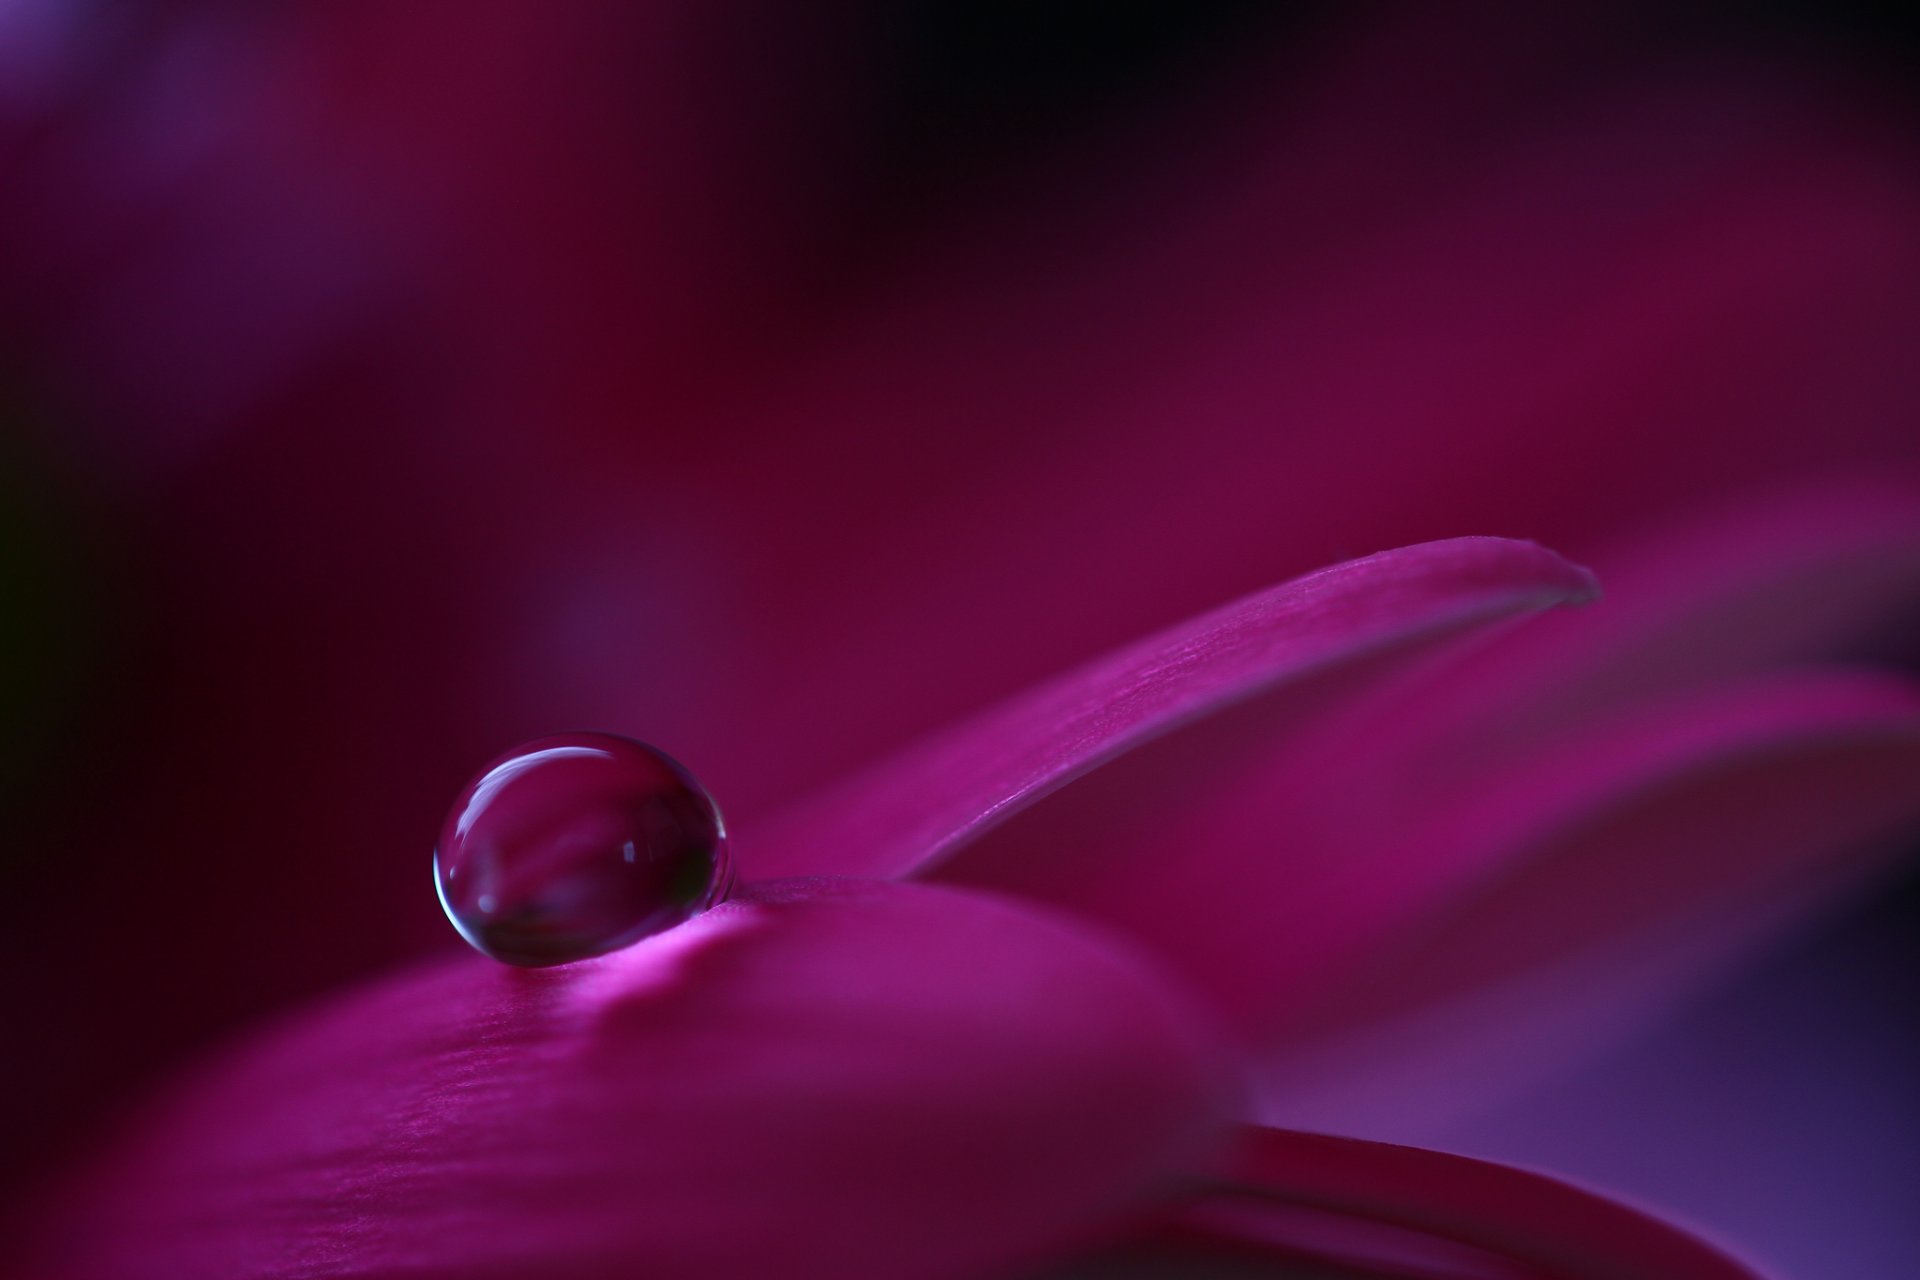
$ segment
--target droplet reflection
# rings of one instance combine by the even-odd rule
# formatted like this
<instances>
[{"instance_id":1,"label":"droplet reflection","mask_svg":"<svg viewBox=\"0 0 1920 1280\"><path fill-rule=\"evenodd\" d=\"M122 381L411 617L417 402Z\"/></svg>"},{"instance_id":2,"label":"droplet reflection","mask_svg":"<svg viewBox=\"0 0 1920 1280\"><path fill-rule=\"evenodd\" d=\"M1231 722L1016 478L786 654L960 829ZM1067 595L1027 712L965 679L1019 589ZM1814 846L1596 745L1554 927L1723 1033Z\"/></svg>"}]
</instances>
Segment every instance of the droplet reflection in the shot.
<instances>
[{"instance_id":1,"label":"droplet reflection","mask_svg":"<svg viewBox=\"0 0 1920 1280\"><path fill-rule=\"evenodd\" d=\"M485 955L520 966L548 966L605 954L683 922L725 898L731 877L723 820L711 798L689 772L662 753L640 742L607 734L583 733L546 737L525 744L495 761L462 791L443 824L435 854L435 878L442 905L462 936Z\"/></svg>"}]
</instances>

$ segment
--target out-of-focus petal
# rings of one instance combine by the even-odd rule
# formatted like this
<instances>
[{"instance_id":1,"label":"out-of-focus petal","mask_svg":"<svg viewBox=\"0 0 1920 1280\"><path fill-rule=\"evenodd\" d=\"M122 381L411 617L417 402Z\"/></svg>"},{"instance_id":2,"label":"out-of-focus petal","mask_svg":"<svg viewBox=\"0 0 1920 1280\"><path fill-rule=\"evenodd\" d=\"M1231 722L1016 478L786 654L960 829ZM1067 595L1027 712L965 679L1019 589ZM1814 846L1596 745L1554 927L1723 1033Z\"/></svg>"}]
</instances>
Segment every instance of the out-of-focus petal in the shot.
<instances>
[{"instance_id":1,"label":"out-of-focus petal","mask_svg":"<svg viewBox=\"0 0 1920 1280\"><path fill-rule=\"evenodd\" d=\"M1920 1218L1914 1214L1914 1189L1920 1186L1920 1034L1920 930L1915 929L1915 880L1901 893L1878 896L1878 906L1843 915L1814 936L1774 951L1765 964L1674 1010L1657 1028L1525 1091L1511 1092L1465 1120L1403 1123L1392 1139L1558 1170L1606 1186L1625 1188L1739 1243L1743 1250L1799 1280L1905 1280L1920 1254Z\"/></svg>"},{"instance_id":2,"label":"out-of-focus petal","mask_svg":"<svg viewBox=\"0 0 1920 1280\"><path fill-rule=\"evenodd\" d=\"M1223 1004L1241 1025L1299 1055L1307 1041L1497 985L1524 969L1629 948L1636 962L1613 966L1644 995L1681 990L1752 938L1754 921L1778 927L1783 900L1809 904L1866 874L1883 839L1920 819L1920 694L1910 682L1884 674L1818 673L1749 684L1657 710L1579 738L1409 816L1376 801L1365 755L1319 754L1320 735L1220 764L1211 776L1182 767L1183 744L1172 739L1110 765L955 859L959 879L1066 906L1145 941ZM1592 976L1565 997L1582 1009L1609 1002ZM1091 848L1066 843L1067 832L1089 835Z\"/></svg>"},{"instance_id":3,"label":"out-of-focus petal","mask_svg":"<svg viewBox=\"0 0 1920 1280\"><path fill-rule=\"evenodd\" d=\"M1399 740L1419 757L1405 763L1393 791L1401 804L1424 804L1476 772L1498 769L1538 752L1543 742L1628 714L1650 699L1736 683L1778 665L1873 652L1877 631L1900 622L1920 598L1920 492L1906 485L1857 478L1753 498L1645 533L1596 557L1608 586L1608 608L1582 616L1574 627L1550 617L1463 663L1451 678L1381 710L1377 723L1356 724L1347 737L1374 759Z\"/></svg>"},{"instance_id":4,"label":"out-of-focus petal","mask_svg":"<svg viewBox=\"0 0 1920 1280\"><path fill-rule=\"evenodd\" d=\"M1629 1039L1700 993L1738 962L1825 914L1883 873L1899 843L1889 837L1920 825L1920 699L1911 683L1887 677L1802 676L1765 690L1730 691L1709 703L1673 709L1589 742L1572 742L1432 831L1432 843L1384 855L1377 883L1348 882L1361 913L1378 909L1376 946L1323 957L1325 984L1277 1020L1262 1115L1272 1122L1374 1136L1435 1132ZM1416 890L1394 903L1405 867L1430 856L1436 868L1422 906Z\"/></svg>"},{"instance_id":5,"label":"out-of-focus petal","mask_svg":"<svg viewBox=\"0 0 1920 1280\"><path fill-rule=\"evenodd\" d=\"M1274 974L1296 989L1313 988L1309 1020L1351 1024L1482 988L1663 926L1710 933L1724 913L1769 907L1779 895L1815 891L1858 874L1878 859L1860 857L1920 819L1920 684L1890 674L1820 672L1783 677L1662 708L1606 732L1568 741L1413 831L1293 882L1318 909L1291 931ZM1364 954L1363 975L1344 983L1327 971L1330 963Z\"/></svg>"},{"instance_id":6,"label":"out-of-focus petal","mask_svg":"<svg viewBox=\"0 0 1920 1280\"><path fill-rule=\"evenodd\" d=\"M1408 1280L1757 1280L1757 1273L1708 1243L1637 1209L1542 1174L1422 1149L1270 1129L1247 1129L1226 1178L1159 1234L1159 1248L1270 1259L1275 1265L1341 1267L1338 1274Z\"/></svg>"},{"instance_id":7,"label":"out-of-focus petal","mask_svg":"<svg viewBox=\"0 0 1920 1280\"><path fill-rule=\"evenodd\" d=\"M1743 723L1755 732L1752 775L1787 778L1787 791L1749 812L1731 795L1719 828L1674 851L1672 868L1699 868L1694 906L1649 913L1608 940L1557 933L1556 923L1521 927L1558 944L1553 960L1523 979L1516 964L1459 1000L1439 997L1441 940L1417 939L1374 974L1375 996L1342 995L1352 1031L1325 1052L1292 1053L1271 1086L1269 1120L1383 1137L1437 1133L1511 1090L1627 1040L1750 956L1834 909L1888 867L1898 843L1854 835L1914 827L1916 784L1898 781L1902 749L1892 739L1860 747L1897 772L1893 778L1844 777L1822 798L1821 771L1845 768L1842 742L1807 743L1769 762L1767 745L1792 717L1861 714L1860 729L1871 729L1875 700L1896 720L1913 698L1898 682L1818 678L1800 684L1756 677L1779 664L1895 652L1920 592L1920 496L1899 485L1858 479L1743 502L1648 535L1600 558L1609 588L1607 605L1577 620L1549 616L1477 650L1417 691L1392 689L1319 738L1318 774L1329 788L1350 775L1359 799L1313 796L1317 816L1295 817L1310 839L1363 850L1397 843L1419 862L1418 842L1458 834L1473 814L1540 812L1552 790L1590 770L1592 787L1607 788L1601 769L1655 767L1705 746L1700 729L1737 748ZM1602 858L1584 875L1551 858L1532 878L1560 884L1582 916L1671 885L1671 872ZM1785 831L1763 830L1770 803L1803 803L1804 845L1791 849ZM1605 854L1604 839L1638 839L1631 805L1585 842L1588 854ZM1242 824L1285 807L1270 794L1242 800ZM1439 929L1487 950L1498 945L1464 919ZM1882 800L1856 804L1857 786L1876 790ZM1699 773L1674 785L1693 789L1709 780ZM1816 771L1792 780L1802 758ZM1648 748L1635 767L1635 737Z\"/></svg>"},{"instance_id":8,"label":"out-of-focus petal","mask_svg":"<svg viewBox=\"0 0 1920 1280\"><path fill-rule=\"evenodd\" d=\"M994 709L892 760L794 815L741 857L756 874L780 874L809 869L894 876L937 862L957 846L1102 763L1189 721L1294 679L1399 646L1452 637L1530 612L1593 596L1592 575L1533 544L1487 538L1464 538L1405 548L1328 568L1242 600L1111 654Z\"/></svg>"},{"instance_id":9,"label":"out-of-focus petal","mask_svg":"<svg viewBox=\"0 0 1920 1280\"><path fill-rule=\"evenodd\" d=\"M803 881L771 886L620 954L558 970L524 973L464 957L364 991L302 1018L198 1078L64 1201L41 1274L152 1276L959 1276L1000 1268L1061 1244L1121 1208L1211 1135L1220 1078L1210 1041L1182 999L1119 948L1013 903L955 891L867 882Z\"/></svg>"}]
</instances>

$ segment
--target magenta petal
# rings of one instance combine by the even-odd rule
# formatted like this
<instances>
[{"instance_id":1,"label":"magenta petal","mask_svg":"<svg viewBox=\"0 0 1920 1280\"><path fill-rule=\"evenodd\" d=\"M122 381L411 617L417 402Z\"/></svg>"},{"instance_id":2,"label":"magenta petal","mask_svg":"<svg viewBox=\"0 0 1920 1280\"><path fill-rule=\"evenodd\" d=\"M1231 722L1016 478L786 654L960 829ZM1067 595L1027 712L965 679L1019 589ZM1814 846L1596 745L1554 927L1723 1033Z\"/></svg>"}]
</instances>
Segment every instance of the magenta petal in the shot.
<instances>
[{"instance_id":1,"label":"magenta petal","mask_svg":"<svg viewBox=\"0 0 1920 1280\"><path fill-rule=\"evenodd\" d=\"M1885 841L1920 822L1920 685L1887 674L1811 673L1740 687L1640 715L1605 732L1566 741L1454 807L1431 815L1390 843L1370 843L1291 881L1301 921L1267 957L1274 991L1308 992L1308 1004L1280 1020L1290 1035L1358 1023L1474 991L1606 948L1635 947L1634 972L1644 975L1655 950L1691 953L1687 968L1709 962L1716 947L1741 937L1746 919L1771 919L1785 904L1813 901L1878 865Z\"/></svg>"},{"instance_id":2,"label":"magenta petal","mask_svg":"<svg viewBox=\"0 0 1920 1280\"><path fill-rule=\"evenodd\" d=\"M757 875L825 869L847 874L900 875L935 862L964 842L1111 758L1189 721L1290 680L1347 660L1430 639L1448 637L1524 613L1593 597L1596 587L1588 572L1533 544L1490 538L1461 538L1390 551L1312 573L1161 632L1030 691L892 759L816 804L803 808L741 857Z\"/></svg>"},{"instance_id":3,"label":"magenta petal","mask_svg":"<svg viewBox=\"0 0 1920 1280\"><path fill-rule=\"evenodd\" d=\"M1304 1050L1338 1036L1578 961L1599 967L1558 993L1571 1035L1525 1035L1533 1019L1507 1020L1521 1042L1496 1068L1592 1036L1603 1005L1629 1019L1688 989L1766 932L1884 864L1882 839L1920 821L1920 697L1911 683L1890 675L1816 673L1749 684L1649 710L1597 732L1575 733L1501 774L1474 778L1416 807L1389 803L1404 777L1393 762L1368 757L1364 737L1334 750L1324 724L1306 741L1254 742L1254 756L1207 749L1198 772L1179 753L1197 731L1220 748L1215 721L1116 762L967 850L942 872L1070 909L1144 941L1297 1070ZM1295 1109L1303 1079L1289 1073L1286 1119L1320 1115ZM1337 1064L1332 1079L1351 1080L1351 1064Z\"/></svg>"},{"instance_id":4,"label":"magenta petal","mask_svg":"<svg viewBox=\"0 0 1920 1280\"><path fill-rule=\"evenodd\" d=\"M1002 899L923 886L809 880L770 886L620 954L531 974L465 957L356 993L304 1017L197 1078L63 1203L40 1274L155 1276L952 1276L990 1271L1056 1245L1127 1202L1212 1135L1218 1063L1186 1004L1149 971L1096 937Z\"/></svg>"},{"instance_id":5,"label":"magenta petal","mask_svg":"<svg viewBox=\"0 0 1920 1280\"><path fill-rule=\"evenodd\" d=\"M1662 528L1597 559L1608 581L1608 607L1574 619L1548 619L1464 664L1455 679L1395 712L1441 743L1418 768L1438 787L1449 787L1463 772L1504 767L1570 726L1606 719L1645 700L1743 680L1771 668L1870 648L1874 631L1896 621L1920 592L1920 493L1906 486L1856 480L1822 484L1739 504L1677 527Z\"/></svg>"},{"instance_id":6,"label":"magenta petal","mask_svg":"<svg viewBox=\"0 0 1920 1280\"><path fill-rule=\"evenodd\" d=\"M1342 1267L1341 1276L1443 1277L1447 1280L1757 1280L1757 1273L1718 1249L1646 1213L1547 1176L1436 1151L1278 1130L1248 1128L1226 1179L1162 1233L1161 1245L1265 1258L1282 1265L1318 1264Z\"/></svg>"}]
</instances>

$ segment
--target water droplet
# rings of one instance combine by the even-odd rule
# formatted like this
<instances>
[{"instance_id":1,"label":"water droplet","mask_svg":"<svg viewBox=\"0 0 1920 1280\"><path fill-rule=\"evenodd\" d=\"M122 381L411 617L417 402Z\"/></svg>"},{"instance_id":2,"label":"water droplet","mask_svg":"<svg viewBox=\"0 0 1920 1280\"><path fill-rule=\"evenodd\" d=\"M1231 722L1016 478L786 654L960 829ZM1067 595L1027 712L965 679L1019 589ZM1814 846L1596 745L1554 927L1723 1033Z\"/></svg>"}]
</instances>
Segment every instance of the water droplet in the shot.
<instances>
[{"instance_id":1,"label":"water droplet","mask_svg":"<svg viewBox=\"0 0 1920 1280\"><path fill-rule=\"evenodd\" d=\"M435 853L435 882L446 914L468 943L495 959L522 966L551 966L613 951L681 923L725 898L732 879L723 820L710 796L684 767L647 745L611 734L577 733L536 739L495 760L463 790L445 819Z\"/></svg>"}]
</instances>

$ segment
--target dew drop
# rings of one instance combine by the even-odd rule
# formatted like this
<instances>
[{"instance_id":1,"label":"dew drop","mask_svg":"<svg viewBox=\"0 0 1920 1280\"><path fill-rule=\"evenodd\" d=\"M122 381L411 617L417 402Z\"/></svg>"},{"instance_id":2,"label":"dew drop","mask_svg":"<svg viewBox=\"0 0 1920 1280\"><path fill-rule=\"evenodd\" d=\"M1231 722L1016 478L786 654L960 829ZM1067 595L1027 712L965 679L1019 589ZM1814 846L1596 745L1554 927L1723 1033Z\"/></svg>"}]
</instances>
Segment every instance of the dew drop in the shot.
<instances>
[{"instance_id":1,"label":"dew drop","mask_svg":"<svg viewBox=\"0 0 1920 1280\"><path fill-rule=\"evenodd\" d=\"M712 799L687 770L661 752L631 739L594 732L534 739L494 761L460 792L442 827L433 862L440 900L454 926L473 947L502 962L529 967L556 965L606 953L673 927L724 899L732 881L724 824Z\"/></svg>"}]
</instances>

